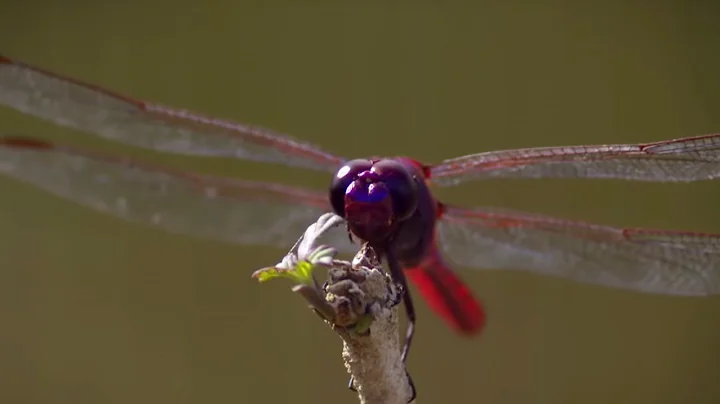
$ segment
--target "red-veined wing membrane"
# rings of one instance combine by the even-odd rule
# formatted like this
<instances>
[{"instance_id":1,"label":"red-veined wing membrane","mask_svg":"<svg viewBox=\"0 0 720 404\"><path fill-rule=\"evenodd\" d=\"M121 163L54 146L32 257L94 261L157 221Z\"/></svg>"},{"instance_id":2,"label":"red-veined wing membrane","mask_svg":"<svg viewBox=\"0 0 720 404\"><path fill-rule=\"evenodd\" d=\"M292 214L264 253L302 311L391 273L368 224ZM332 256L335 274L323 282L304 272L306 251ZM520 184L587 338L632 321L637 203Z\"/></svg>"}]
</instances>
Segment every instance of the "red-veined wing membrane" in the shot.
<instances>
[{"instance_id":1,"label":"red-veined wing membrane","mask_svg":"<svg viewBox=\"0 0 720 404\"><path fill-rule=\"evenodd\" d=\"M118 157L26 138L8 137L0 139L0 173L36 186L60 197L126 220L152 226L169 232L240 244L276 246L285 249L289 248L319 216L331 210L326 194L289 186L204 175L147 164L124 157ZM331 233L331 244L344 251L356 252L359 247L350 245L346 231L342 229Z\"/></svg>"},{"instance_id":2,"label":"red-veined wing membrane","mask_svg":"<svg viewBox=\"0 0 720 404\"><path fill-rule=\"evenodd\" d=\"M29 114L111 140L158 151L189 155L232 158L275 163L333 172L340 166L344 159L325 152L315 146L260 128L210 117L153 103L133 99L102 88L0 56L0 103Z\"/></svg>"},{"instance_id":3,"label":"red-veined wing membrane","mask_svg":"<svg viewBox=\"0 0 720 404\"><path fill-rule=\"evenodd\" d=\"M25 138L0 138L0 173L35 185L59 196L125 219L150 225L169 231L240 244L266 244L287 248L320 215L330 210L326 195L294 187L207 176L149 165L125 158L109 156ZM664 294L697 295L720 293L720 235L616 228L563 220L524 213L495 211L488 209L464 209L446 206L438 226L438 240L451 261L470 267L486 269L515 269L568 278L582 282ZM353 252L358 248L349 243L344 232L338 231L331 242L344 251Z\"/></svg>"},{"instance_id":4,"label":"red-veined wing membrane","mask_svg":"<svg viewBox=\"0 0 720 404\"><path fill-rule=\"evenodd\" d=\"M149 102L136 100L90 84L56 74L0 55L0 103L32 115L112 140L159 151L199 156L226 157L276 163L334 172L345 159L323 151L318 147L256 127L214 118ZM455 185L463 181L493 178L608 178L650 181L690 181L717 178L720 174L720 134L709 135L645 144L606 145L532 148L487 152L450 159L429 168L433 183L443 186Z\"/></svg>"},{"instance_id":5,"label":"red-veined wing membrane","mask_svg":"<svg viewBox=\"0 0 720 404\"><path fill-rule=\"evenodd\" d=\"M720 234L711 234L643 229L625 229L566 220L520 212L486 209L467 209L445 206L445 212L437 227L438 238L444 251L451 260L464 266L493 269L515 269L568 278L580 282L654 293L680 295L701 295L720 294Z\"/></svg>"},{"instance_id":6,"label":"red-veined wing membrane","mask_svg":"<svg viewBox=\"0 0 720 404\"><path fill-rule=\"evenodd\" d=\"M152 224L167 230L231 242L287 246L328 207L325 195L290 187L182 173L130 161L32 141L5 141L0 150L0 171L64 197L130 220ZM514 268L567 277L580 281L654 292L676 294L705 294L718 292L718 235L624 229L593 225L519 213L502 213L489 210L448 208L438 228L439 238L451 259L466 266L486 268ZM140 101L0 56L0 102L12 108L113 140L160 151L201 156L230 157L334 171L343 160L310 145L257 128ZM651 181L690 181L717 178L720 174L720 134L644 144L555 147L496 151L455 158L429 168L434 184L453 185L469 179L501 178L610 178Z\"/></svg>"},{"instance_id":7,"label":"red-veined wing membrane","mask_svg":"<svg viewBox=\"0 0 720 404\"><path fill-rule=\"evenodd\" d=\"M438 165L430 167L432 181L442 186L456 185L462 181L493 178L597 178L668 182L707 180L720 177L720 133L644 144L627 144L529 148L488 152L469 155L447 160Z\"/></svg>"}]
</instances>

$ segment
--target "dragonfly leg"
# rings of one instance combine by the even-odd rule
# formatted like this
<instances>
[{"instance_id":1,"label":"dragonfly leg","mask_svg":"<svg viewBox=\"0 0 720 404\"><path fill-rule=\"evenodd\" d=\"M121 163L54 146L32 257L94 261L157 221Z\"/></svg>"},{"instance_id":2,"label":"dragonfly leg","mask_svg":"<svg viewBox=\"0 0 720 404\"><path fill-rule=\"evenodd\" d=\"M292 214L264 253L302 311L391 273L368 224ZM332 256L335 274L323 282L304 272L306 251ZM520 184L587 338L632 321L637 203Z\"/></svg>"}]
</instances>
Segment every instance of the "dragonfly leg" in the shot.
<instances>
[{"instance_id":1,"label":"dragonfly leg","mask_svg":"<svg viewBox=\"0 0 720 404\"><path fill-rule=\"evenodd\" d=\"M393 249L389 248L386 254L386 257L391 276L394 281L400 284L403 289L403 302L405 306L406 313L408 320L408 326L406 332L405 341L402 352L401 359L405 362L407 358L414 334L416 316L413 301L409 291L406 277L402 268L394 255Z\"/></svg>"},{"instance_id":2,"label":"dragonfly leg","mask_svg":"<svg viewBox=\"0 0 720 404\"><path fill-rule=\"evenodd\" d=\"M408 371L406 369L406 374L411 390L411 395L408 401L407 402L408 404L412 402L416 399L416 391L414 383Z\"/></svg>"},{"instance_id":3,"label":"dragonfly leg","mask_svg":"<svg viewBox=\"0 0 720 404\"><path fill-rule=\"evenodd\" d=\"M400 288L399 293L394 293L396 292L392 291L390 285L388 285L388 294L394 297L391 298L387 301L391 303L389 307L393 307L398 305L402 303L403 302L403 298L405 291Z\"/></svg>"},{"instance_id":4,"label":"dragonfly leg","mask_svg":"<svg viewBox=\"0 0 720 404\"><path fill-rule=\"evenodd\" d=\"M351 232L349 224L348 224L346 228L347 232L348 238L351 244L353 244L355 243L353 239L352 232Z\"/></svg>"}]
</instances>

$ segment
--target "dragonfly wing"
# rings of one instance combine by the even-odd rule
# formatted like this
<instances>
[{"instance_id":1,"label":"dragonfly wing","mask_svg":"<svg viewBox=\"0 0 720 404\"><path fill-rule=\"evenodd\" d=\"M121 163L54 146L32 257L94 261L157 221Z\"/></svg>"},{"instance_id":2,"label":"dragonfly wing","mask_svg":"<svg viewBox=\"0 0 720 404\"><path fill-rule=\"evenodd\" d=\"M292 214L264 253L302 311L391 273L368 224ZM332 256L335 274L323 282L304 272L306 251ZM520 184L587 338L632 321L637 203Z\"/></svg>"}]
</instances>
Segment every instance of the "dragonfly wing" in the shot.
<instances>
[{"instance_id":1,"label":"dragonfly wing","mask_svg":"<svg viewBox=\"0 0 720 404\"><path fill-rule=\"evenodd\" d=\"M233 158L282 164L332 172L336 170L344 159L323 151L316 147L261 128L205 116L188 111L133 99L102 88L0 56L0 104L53 122L60 125L70 127L111 140L158 151L189 155Z\"/></svg>"},{"instance_id":2,"label":"dragonfly wing","mask_svg":"<svg viewBox=\"0 0 720 404\"><path fill-rule=\"evenodd\" d=\"M487 209L464 209L448 207L438 225L438 233L441 244L449 259L461 265L489 269L514 269L561 277L583 282L653 293L679 295L701 295L720 294L720 234L710 234L656 230L618 228L565 220L519 212L499 211Z\"/></svg>"},{"instance_id":3,"label":"dragonfly wing","mask_svg":"<svg viewBox=\"0 0 720 404\"><path fill-rule=\"evenodd\" d=\"M707 135L645 144L630 144L531 148L497 151L475 154L447 160L429 169L433 183L443 186L455 185L463 181L494 178L597 178L668 182L708 180L720 177L720 134Z\"/></svg>"},{"instance_id":4,"label":"dragonfly wing","mask_svg":"<svg viewBox=\"0 0 720 404\"><path fill-rule=\"evenodd\" d=\"M276 246L288 249L319 216L331 210L326 195L295 187L202 175L146 164L126 158L100 154L26 138L0 138L0 174L32 184L53 194L108 214L175 233L239 244ZM333 233L332 245L346 251L356 251L358 247L350 245L345 231L339 230Z\"/></svg>"}]
</instances>

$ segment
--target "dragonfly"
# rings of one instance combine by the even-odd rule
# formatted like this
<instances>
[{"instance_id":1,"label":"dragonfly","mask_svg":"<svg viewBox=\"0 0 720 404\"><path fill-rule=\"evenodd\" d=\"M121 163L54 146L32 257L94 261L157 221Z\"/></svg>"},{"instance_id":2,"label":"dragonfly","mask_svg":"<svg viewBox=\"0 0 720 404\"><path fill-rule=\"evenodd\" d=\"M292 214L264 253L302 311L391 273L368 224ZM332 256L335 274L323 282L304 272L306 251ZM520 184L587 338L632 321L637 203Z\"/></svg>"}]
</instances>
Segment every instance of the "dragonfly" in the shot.
<instances>
[{"instance_id":1,"label":"dragonfly","mask_svg":"<svg viewBox=\"0 0 720 404\"><path fill-rule=\"evenodd\" d=\"M412 282L431 309L462 335L475 335L485 326L485 310L480 302L450 267L454 265L471 268L519 270L581 282L648 293L693 296L720 294L720 234L681 231L615 227L504 209L456 206L436 200L432 187L447 187L478 180L525 178L577 178L669 182L685 182L717 179L720 175L720 133L648 143L527 148L484 152L444 160L436 164L424 164L407 157L380 157L347 159L316 146L266 129L137 99L0 55L0 105L105 139L155 151L208 158L224 158L276 164L324 172L332 175L328 191L319 191L288 185L201 174L29 137L0 137L0 174L38 187L55 195L117 217L172 232L238 244L288 247L316 218L329 210L346 218L349 231L359 239L375 244L390 264L392 277ZM404 299L410 326L406 335L405 359L416 317L409 292ZM344 248L353 248L345 235L334 240Z\"/></svg>"}]
</instances>

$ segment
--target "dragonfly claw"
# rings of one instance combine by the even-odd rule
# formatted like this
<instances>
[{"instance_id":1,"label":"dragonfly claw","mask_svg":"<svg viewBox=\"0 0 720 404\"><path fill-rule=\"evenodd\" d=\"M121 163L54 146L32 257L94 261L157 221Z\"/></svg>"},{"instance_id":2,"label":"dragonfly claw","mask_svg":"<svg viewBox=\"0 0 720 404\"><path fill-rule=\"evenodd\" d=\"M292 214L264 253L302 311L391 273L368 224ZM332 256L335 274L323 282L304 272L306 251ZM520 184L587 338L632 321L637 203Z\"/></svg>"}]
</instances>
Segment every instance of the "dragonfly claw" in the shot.
<instances>
[{"instance_id":1,"label":"dragonfly claw","mask_svg":"<svg viewBox=\"0 0 720 404\"><path fill-rule=\"evenodd\" d=\"M411 392L410 398L407 402L408 404L413 402L416 398L416 389L413 380L411 376L407 370L405 370L409 386L410 386Z\"/></svg>"}]
</instances>

